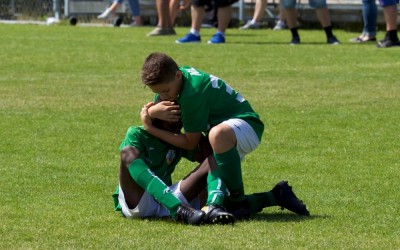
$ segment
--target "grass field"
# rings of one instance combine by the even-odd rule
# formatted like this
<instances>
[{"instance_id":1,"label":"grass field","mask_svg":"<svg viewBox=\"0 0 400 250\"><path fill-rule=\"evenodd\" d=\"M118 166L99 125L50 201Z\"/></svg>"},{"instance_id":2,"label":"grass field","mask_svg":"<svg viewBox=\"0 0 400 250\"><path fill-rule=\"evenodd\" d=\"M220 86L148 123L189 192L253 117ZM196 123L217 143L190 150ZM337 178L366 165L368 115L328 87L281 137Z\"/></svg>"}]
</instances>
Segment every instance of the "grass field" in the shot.
<instances>
[{"instance_id":1,"label":"grass field","mask_svg":"<svg viewBox=\"0 0 400 250\"><path fill-rule=\"evenodd\" d=\"M376 49L373 44L351 44L346 41L359 34L342 31L334 32L344 44L337 46L326 45L324 33L319 30L300 31L303 45L289 47L290 31L276 32L269 30L247 31L229 29L226 44L218 46L206 45L214 30L203 30L203 43L195 45L176 45L173 37L148 38L144 35L152 28L126 28L14 25L0 25L0 191L0 249L109 249L113 248L152 249L400 249L400 170L400 49ZM306 219L275 207L266 209L251 220L231 226L207 226L195 227L155 220L126 220L113 210L111 195L116 188L119 163L118 147L129 125L140 125L139 108L153 97L152 93L141 85L140 69L145 57L152 51L163 51L175 58L179 64L193 66L222 78L249 100L266 125L262 145L243 162L244 183L247 193L270 190L279 180L288 180L298 195L307 205L312 215ZM194 165L184 160L174 175L175 179L182 178ZM187 32L188 28L177 28L180 37Z\"/></svg>"}]
</instances>

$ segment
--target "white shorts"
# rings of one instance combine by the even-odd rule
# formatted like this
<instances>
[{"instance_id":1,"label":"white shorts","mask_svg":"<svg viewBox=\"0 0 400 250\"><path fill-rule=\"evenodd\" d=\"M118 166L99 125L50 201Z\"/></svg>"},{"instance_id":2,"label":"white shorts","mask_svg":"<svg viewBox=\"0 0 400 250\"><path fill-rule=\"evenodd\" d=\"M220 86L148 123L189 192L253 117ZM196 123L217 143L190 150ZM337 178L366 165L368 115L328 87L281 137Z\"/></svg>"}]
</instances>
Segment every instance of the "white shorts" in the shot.
<instances>
[{"instance_id":1,"label":"white shorts","mask_svg":"<svg viewBox=\"0 0 400 250\"><path fill-rule=\"evenodd\" d=\"M234 119L230 119L226 121L222 122L222 124L225 124L229 126L233 129L236 136L237 142L237 149L241 160L243 160L245 156L257 148L260 143L260 141L257 135L251 126L245 121L241 119L235 118Z\"/></svg>"},{"instance_id":2,"label":"white shorts","mask_svg":"<svg viewBox=\"0 0 400 250\"><path fill-rule=\"evenodd\" d=\"M163 205L158 202L146 191L144 192L142 197L140 201L136 207L132 209L129 208L125 200L124 194L122 190L121 186L119 186L119 195L118 197L119 203L122 209L122 212L126 218L143 218L150 217L157 218L170 216L169 212ZM182 203L184 205L190 206L196 209L200 209L200 202L199 198L194 198L189 204L186 199L180 190L180 182L177 183L172 185L170 188L172 192Z\"/></svg>"}]
</instances>

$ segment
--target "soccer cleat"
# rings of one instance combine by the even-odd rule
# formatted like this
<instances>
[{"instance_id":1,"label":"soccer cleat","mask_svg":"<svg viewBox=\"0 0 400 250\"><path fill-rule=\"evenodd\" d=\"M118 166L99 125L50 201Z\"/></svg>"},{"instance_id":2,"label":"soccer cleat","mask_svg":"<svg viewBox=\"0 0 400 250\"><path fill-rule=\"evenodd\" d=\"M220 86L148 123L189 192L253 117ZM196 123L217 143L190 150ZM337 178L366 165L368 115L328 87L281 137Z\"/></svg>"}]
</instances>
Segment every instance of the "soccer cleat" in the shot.
<instances>
[{"instance_id":1,"label":"soccer cleat","mask_svg":"<svg viewBox=\"0 0 400 250\"><path fill-rule=\"evenodd\" d=\"M206 212L205 221L206 223L213 224L232 224L234 223L236 219L234 215L226 211L223 207L216 205L213 205L205 207L202 210Z\"/></svg>"},{"instance_id":2,"label":"soccer cleat","mask_svg":"<svg viewBox=\"0 0 400 250\"><path fill-rule=\"evenodd\" d=\"M187 34L182 38L177 40L176 39L176 43L197 43L201 42L201 38L200 35L196 35L190 32Z\"/></svg>"},{"instance_id":3,"label":"soccer cleat","mask_svg":"<svg viewBox=\"0 0 400 250\"><path fill-rule=\"evenodd\" d=\"M225 39L224 35L220 33L215 33L217 34L214 34L212 38L208 41L208 44L220 44L225 43Z\"/></svg>"},{"instance_id":4,"label":"soccer cleat","mask_svg":"<svg viewBox=\"0 0 400 250\"><path fill-rule=\"evenodd\" d=\"M274 31L286 29L286 25L284 21L278 20L276 23L276 24L273 29Z\"/></svg>"},{"instance_id":5,"label":"soccer cleat","mask_svg":"<svg viewBox=\"0 0 400 250\"><path fill-rule=\"evenodd\" d=\"M252 23L252 22L250 19L246 24L239 28L242 29L260 29L260 24L258 23Z\"/></svg>"},{"instance_id":6,"label":"soccer cleat","mask_svg":"<svg viewBox=\"0 0 400 250\"><path fill-rule=\"evenodd\" d=\"M396 40L398 41L393 41L391 40L387 37L384 38L384 39L378 42L377 47L378 48L386 48L400 46L400 41Z\"/></svg>"},{"instance_id":7,"label":"soccer cleat","mask_svg":"<svg viewBox=\"0 0 400 250\"><path fill-rule=\"evenodd\" d=\"M290 45L296 45L300 44L300 37L294 36L296 37L292 37L292 39L290 43Z\"/></svg>"},{"instance_id":8,"label":"soccer cleat","mask_svg":"<svg viewBox=\"0 0 400 250\"><path fill-rule=\"evenodd\" d=\"M327 43L333 45L339 45L340 43L338 39L334 36L331 36L327 38Z\"/></svg>"},{"instance_id":9,"label":"soccer cleat","mask_svg":"<svg viewBox=\"0 0 400 250\"><path fill-rule=\"evenodd\" d=\"M243 201L238 202L230 201L227 199L226 198L224 204L226 207L228 212L233 214L237 220L246 220L250 218L251 214L250 205L247 199Z\"/></svg>"},{"instance_id":10,"label":"soccer cleat","mask_svg":"<svg viewBox=\"0 0 400 250\"><path fill-rule=\"evenodd\" d=\"M147 34L148 38L150 36L161 36L172 35L176 35L176 33L174 29L172 28L166 28L156 27L156 28L151 31L151 32Z\"/></svg>"},{"instance_id":11,"label":"soccer cleat","mask_svg":"<svg viewBox=\"0 0 400 250\"><path fill-rule=\"evenodd\" d=\"M185 223L193 225L198 225L202 223L204 219L205 215L205 214L203 211L194 209L183 205L180 205L177 210L175 219L176 221Z\"/></svg>"},{"instance_id":12,"label":"soccer cleat","mask_svg":"<svg viewBox=\"0 0 400 250\"><path fill-rule=\"evenodd\" d=\"M287 184L289 183L285 181L281 181L272 189L272 193L273 193L278 204L283 209L285 208L297 214L302 215L309 216L310 214L306 207L306 205L300 200L297 197L292 190L292 187Z\"/></svg>"}]
</instances>

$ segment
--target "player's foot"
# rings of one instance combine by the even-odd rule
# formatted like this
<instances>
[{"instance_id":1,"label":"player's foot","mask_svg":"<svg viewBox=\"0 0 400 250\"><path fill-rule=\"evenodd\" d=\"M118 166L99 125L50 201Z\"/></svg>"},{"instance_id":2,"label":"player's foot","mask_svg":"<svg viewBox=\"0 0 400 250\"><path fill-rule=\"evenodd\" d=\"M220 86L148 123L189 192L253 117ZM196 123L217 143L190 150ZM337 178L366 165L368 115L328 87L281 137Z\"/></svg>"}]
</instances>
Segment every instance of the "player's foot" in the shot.
<instances>
[{"instance_id":1,"label":"player's foot","mask_svg":"<svg viewBox=\"0 0 400 250\"><path fill-rule=\"evenodd\" d=\"M176 35L176 33L174 29L172 28L166 28L156 27L156 28L151 31L151 32L146 35L149 36L161 36L172 35Z\"/></svg>"},{"instance_id":2,"label":"player's foot","mask_svg":"<svg viewBox=\"0 0 400 250\"><path fill-rule=\"evenodd\" d=\"M208 41L208 44L220 44L225 43L225 36L222 34L218 32L219 33L214 34L212 38Z\"/></svg>"},{"instance_id":3,"label":"player's foot","mask_svg":"<svg viewBox=\"0 0 400 250\"><path fill-rule=\"evenodd\" d=\"M104 11L104 12L97 16L98 19L114 19L118 17L115 13L115 12L108 8Z\"/></svg>"},{"instance_id":4,"label":"player's foot","mask_svg":"<svg viewBox=\"0 0 400 250\"><path fill-rule=\"evenodd\" d=\"M290 43L290 45L296 45L300 44L300 37L295 37L297 36L293 37L292 38L292 39Z\"/></svg>"},{"instance_id":5,"label":"player's foot","mask_svg":"<svg viewBox=\"0 0 400 250\"><path fill-rule=\"evenodd\" d=\"M276 23L276 24L273 29L274 31L286 29L286 25L284 21L280 20L279 19Z\"/></svg>"},{"instance_id":6,"label":"player's foot","mask_svg":"<svg viewBox=\"0 0 400 250\"><path fill-rule=\"evenodd\" d=\"M205 214L203 211L194 209L183 205L180 205L177 210L175 219L176 221L185 223L193 225L198 225L202 223L204 219L205 215Z\"/></svg>"},{"instance_id":7,"label":"player's foot","mask_svg":"<svg viewBox=\"0 0 400 250\"><path fill-rule=\"evenodd\" d=\"M260 29L260 24L258 23L253 23L250 19L246 24L239 28L242 29Z\"/></svg>"},{"instance_id":8,"label":"player's foot","mask_svg":"<svg viewBox=\"0 0 400 250\"><path fill-rule=\"evenodd\" d=\"M391 40L387 37L384 38L384 39L378 42L377 47L378 48L386 48L400 46L400 42L399 40L395 41Z\"/></svg>"},{"instance_id":9,"label":"player's foot","mask_svg":"<svg viewBox=\"0 0 400 250\"><path fill-rule=\"evenodd\" d=\"M205 207L202 209L205 213L206 211L205 221L206 223L213 224L232 224L234 223L236 219L234 215L226 211L226 209L220 206L214 205L210 206Z\"/></svg>"},{"instance_id":10,"label":"player's foot","mask_svg":"<svg viewBox=\"0 0 400 250\"><path fill-rule=\"evenodd\" d=\"M297 214L309 216L310 214L306 207L306 205L300 200L297 197L292 190L292 187L287 184L289 183L285 181L281 181L272 189L272 193L273 193L278 205L282 207L282 209L285 208Z\"/></svg>"},{"instance_id":11,"label":"player's foot","mask_svg":"<svg viewBox=\"0 0 400 250\"><path fill-rule=\"evenodd\" d=\"M327 43L333 45L339 45L340 43L338 39L334 36L331 36L327 38Z\"/></svg>"},{"instance_id":12,"label":"player's foot","mask_svg":"<svg viewBox=\"0 0 400 250\"><path fill-rule=\"evenodd\" d=\"M201 38L200 35L196 35L190 32L187 34L182 38L177 40L176 39L176 43L197 43L201 42Z\"/></svg>"},{"instance_id":13,"label":"player's foot","mask_svg":"<svg viewBox=\"0 0 400 250\"><path fill-rule=\"evenodd\" d=\"M226 207L228 212L232 213L235 217L236 219L241 220L245 220L250 218L251 214L250 205L247 199L243 201L237 202L231 201L227 198L226 198L224 203Z\"/></svg>"}]
</instances>

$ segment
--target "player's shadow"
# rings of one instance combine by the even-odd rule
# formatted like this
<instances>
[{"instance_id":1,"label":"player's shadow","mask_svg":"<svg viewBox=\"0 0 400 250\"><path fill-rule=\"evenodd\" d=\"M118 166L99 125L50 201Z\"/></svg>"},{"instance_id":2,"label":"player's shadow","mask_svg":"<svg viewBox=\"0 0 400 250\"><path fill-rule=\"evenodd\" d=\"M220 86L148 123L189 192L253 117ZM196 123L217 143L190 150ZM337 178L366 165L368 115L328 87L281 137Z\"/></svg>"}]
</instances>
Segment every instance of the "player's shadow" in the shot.
<instances>
[{"instance_id":1,"label":"player's shadow","mask_svg":"<svg viewBox=\"0 0 400 250\"><path fill-rule=\"evenodd\" d=\"M288 213L284 212L280 213L281 212L277 212L273 213L260 213L255 215L251 217L251 220L258 221L280 222L293 222L309 220L318 219L318 218L323 219L330 218L330 216L328 215L317 215L303 216L292 213Z\"/></svg>"}]
</instances>

